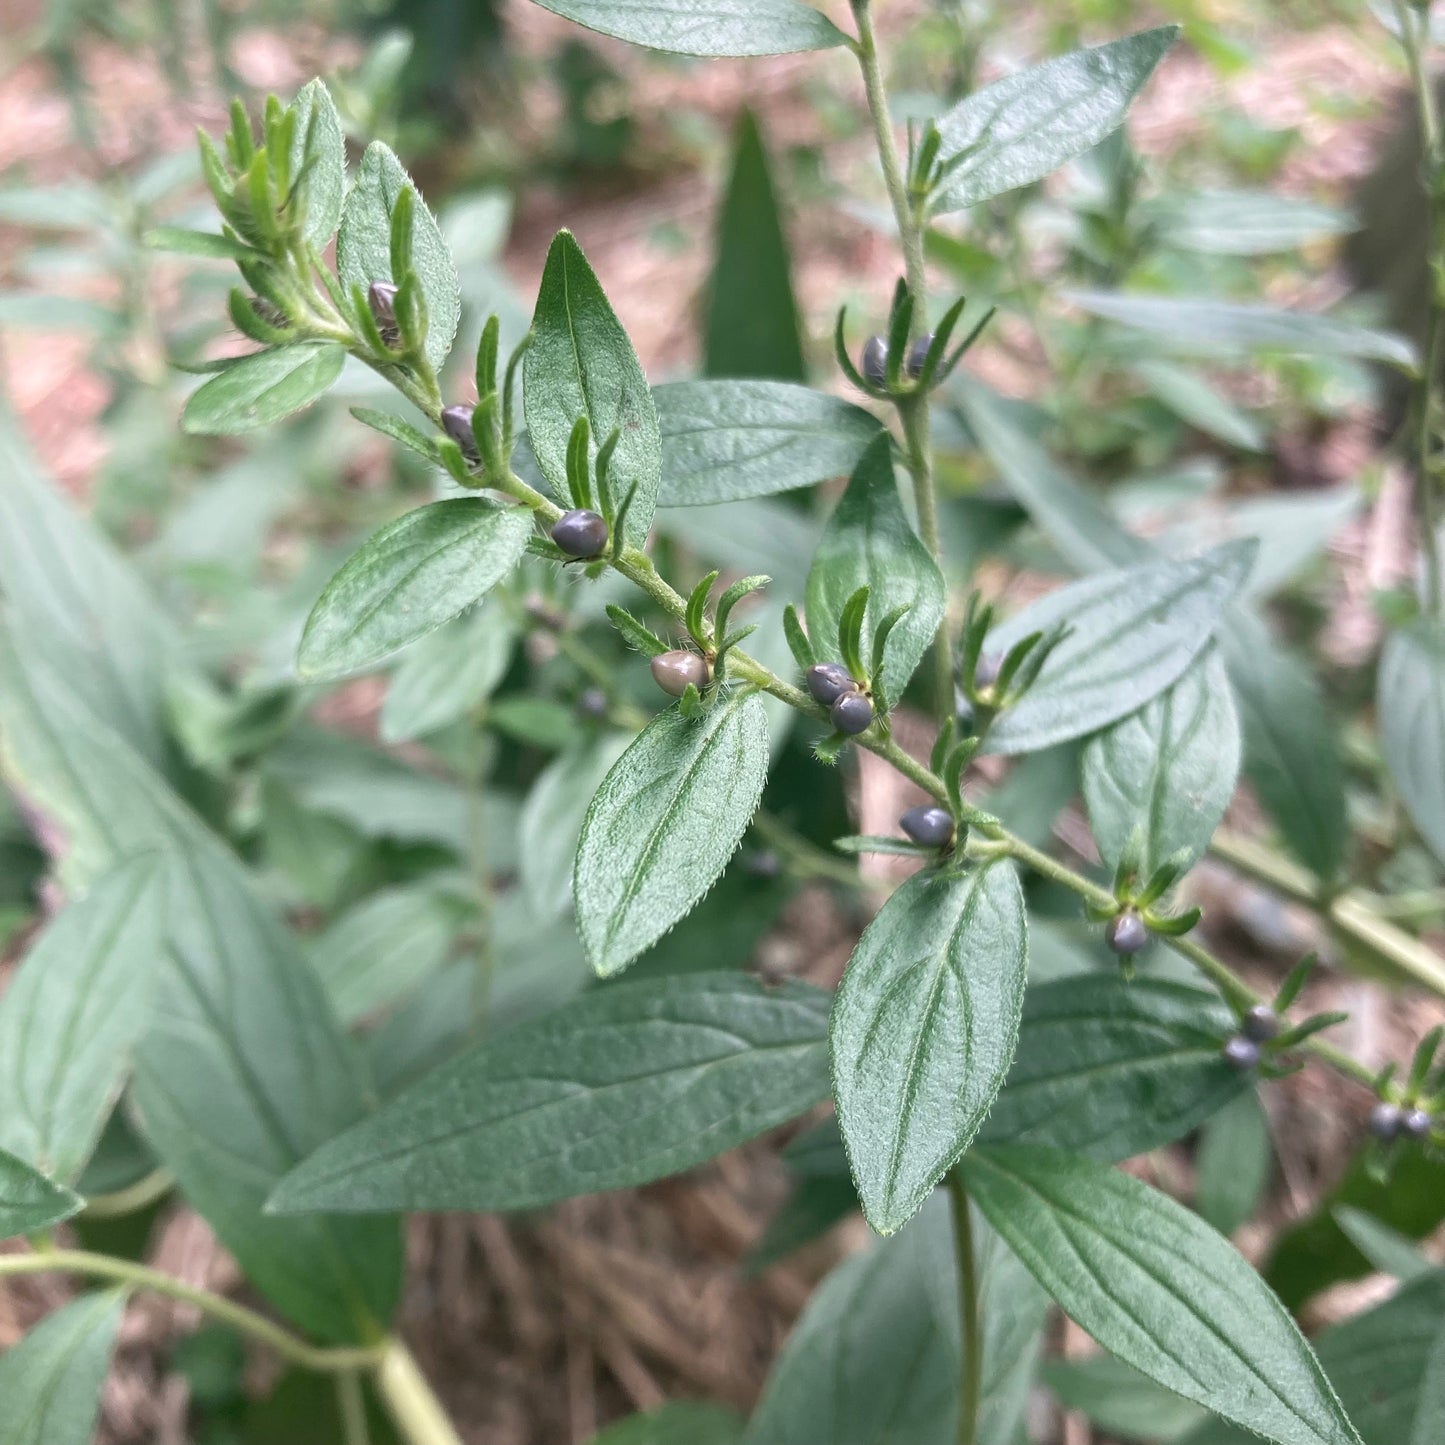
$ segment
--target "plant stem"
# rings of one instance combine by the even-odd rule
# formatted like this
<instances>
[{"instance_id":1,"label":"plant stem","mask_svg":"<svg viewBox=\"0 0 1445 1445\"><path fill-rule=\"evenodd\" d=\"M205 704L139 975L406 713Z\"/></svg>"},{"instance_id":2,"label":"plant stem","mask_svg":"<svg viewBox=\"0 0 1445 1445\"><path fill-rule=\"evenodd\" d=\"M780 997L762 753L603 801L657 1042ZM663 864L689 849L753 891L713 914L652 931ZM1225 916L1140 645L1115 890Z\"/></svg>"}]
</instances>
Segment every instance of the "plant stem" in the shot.
<instances>
[{"instance_id":1,"label":"plant stem","mask_svg":"<svg viewBox=\"0 0 1445 1445\"><path fill-rule=\"evenodd\" d=\"M406 1346L393 1336L387 1342L375 1374L377 1387L397 1427L410 1445L462 1445L461 1439Z\"/></svg>"},{"instance_id":2,"label":"plant stem","mask_svg":"<svg viewBox=\"0 0 1445 1445\"><path fill-rule=\"evenodd\" d=\"M187 1303L265 1345L290 1362L318 1372L347 1371L377 1366L384 1354L379 1347L317 1347L260 1314L213 1292L193 1287L165 1273L132 1261L80 1250L57 1250L39 1254L0 1255L0 1277L64 1271L155 1292Z\"/></svg>"},{"instance_id":3,"label":"plant stem","mask_svg":"<svg viewBox=\"0 0 1445 1445\"><path fill-rule=\"evenodd\" d=\"M354 1371L338 1372L335 1377L338 1408L342 1424L344 1445L370 1445L370 1436L360 1373Z\"/></svg>"},{"instance_id":4,"label":"plant stem","mask_svg":"<svg viewBox=\"0 0 1445 1445\"><path fill-rule=\"evenodd\" d=\"M91 1219L108 1219L135 1213L162 1198L174 1188L174 1177L165 1168L156 1168L127 1188L87 1198L84 1214Z\"/></svg>"},{"instance_id":5,"label":"plant stem","mask_svg":"<svg viewBox=\"0 0 1445 1445\"><path fill-rule=\"evenodd\" d=\"M961 1375L957 1445L975 1445L981 1396L982 1338L979 1283L969 1198L961 1175L954 1169L947 1177L955 1239L955 1248L964 1354Z\"/></svg>"}]
</instances>

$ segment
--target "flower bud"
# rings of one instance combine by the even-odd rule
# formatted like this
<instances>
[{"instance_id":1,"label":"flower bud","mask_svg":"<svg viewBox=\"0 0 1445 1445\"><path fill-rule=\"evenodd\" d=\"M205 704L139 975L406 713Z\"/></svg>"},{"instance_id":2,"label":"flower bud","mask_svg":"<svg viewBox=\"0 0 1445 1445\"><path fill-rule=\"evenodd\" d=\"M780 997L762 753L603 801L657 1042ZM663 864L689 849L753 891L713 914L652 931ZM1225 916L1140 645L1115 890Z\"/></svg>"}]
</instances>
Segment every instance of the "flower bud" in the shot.
<instances>
[{"instance_id":1,"label":"flower bud","mask_svg":"<svg viewBox=\"0 0 1445 1445\"><path fill-rule=\"evenodd\" d=\"M873 705L869 698L856 690L841 694L832 704L830 710L830 719L837 731L850 736L860 734L870 726L874 717Z\"/></svg>"},{"instance_id":2,"label":"flower bud","mask_svg":"<svg viewBox=\"0 0 1445 1445\"><path fill-rule=\"evenodd\" d=\"M868 338L863 346L860 358L860 371L865 380L875 386L882 387L887 383L887 372L888 345L882 336L875 335Z\"/></svg>"},{"instance_id":3,"label":"flower bud","mask_svg":"<svg viewBox=\"0 0 1445 1445\"><path fill-rule=\"evenodd\" d=\"M598 687L589 687L578 697L576 705L578 714L583 718L594 721L605 720L609 712L609 702L606 692Z\"/></svg>"},{"instance_id":4,"label":"flower bud","mask_svg":"<svg viewBox=\"0 0 1445 1445\"><path fill-rule=\"evenodd\" d=\"M395 309L395 300L398 290L396 285L386 282L372 282L368 290L368 303L382 340L390 348L395 349L399 344L400 336Z\"/></svg>"},{"instance_id":5,"label":"flower bud","mask_svg":"<svg viewBox=\"0 0 1445 1445\"><path fill-rule=\"evenodd\" d=\"M954 821L949 812L939 806L924 804L907 810L899 819L899 826L903 833L915 842L928 847L941 848L948 844L954 836Z\"/></svg>"},{"instance_id":6,"label":"flower bud","mask_svg":"<svg viewBox=\"0 0 1445 1445\"><path fill-rule=\"evenodd\" d=\"M1264 1042L1275 1038L1279 1031L1279 1018L1273 1009L1266 1005L1257 1005L1248 1009L1241 1022L1241 1030L1244 1036L1256 1042Z\"/></svg>"},{"instance_id":7,"label":"flower bud","mask_svg":"<svg viewBox=\"0 0 1445 1445\"><path fill-rule=\"evenodd\" d=\"M857 684L845 668L836 663L820 663L809 668L806 677L806 686L813 699L825 706L831 706L843 693L857 690Z\"/></svg>"},{"instance_id":8,"label":"flower bud","mask_svg":"<svg viewBox=\"0 0 1445 1445\"><path fill-rule=\"evenodd\" d=\"M697 654L685 649L676 649L651 659L650 666L654 680L663 691L673 697L682 697L689 684L701 691L708 683L708 666L704 659Z\"/></svg>"},{"instance_id":9,"label":"flower bud","mask_svg":"<svg viewBox=\"0 0 1445 1445\"><path fill-rule=\"evenodd\" d=\"M905 363L905 372L910 379L917 380L922 374L934 339L933 334L929 333L914 340L906 354Z\"/></svg>"},{"instance_id":10,"label":"flower bud","mask_svg":"<svg viewBox=\"0 0 1445 1445\"><path fill-rule=\"evenodd\" d=\"M1417 1107L1405 1112L1401 1122L1401 1130L1408 1137L1417 1141L1423 1141L1429 1137L1434 1121L1429 1113Z\"/></svg>"},{"instance_id":11,"label":"flower bud","mask_svg":"<svg viewBox=\"0 0 1445 1445\"><path fill-rule=\"evenodd\" d=\"M474 408L466 405L456 405L443 409L440 420L443 430L459 446L468 462L475 465L480 458L472 422Z\"/></svg>"},{"instance_id":12,"label":"flower bud","mask_svg":"<svg viewBox=\"0 0 1445 1445\"><path fill-rule=\"evenodd\" d=\"M1374 1138L1384 1143L1392 1142L1398 1137L1401 1131L1404 1119L1403 1111L1393 1103L1383 1101L1378 1103L1371 1109L1367 1122L1367 1129Z\"/></svg>"},{"instance_id":13,"label":"flower bud","mask_svg":"<svg viewBox=\"0 0 1445 1445\"><path fill-rule=\"evenodd\" d=\"M1148 929L1140 915L1130 910L1118 914L1108 922L1105 932L1105 940L1110 949L1121 955L1132 955L1143 949L1149 941Z\"/></svg>"},{"instance_id":14,"label":"flower bud","mask_svg":"<svg viewBox=\"0 0 1445 1445\"><path fill-rule=\"evenodd\" d=\"M1231 1067L1241 1072L1246 1072L1256 1067L1260 1061L1261 1051L1258 1043L1241 1035L1237 1035L1227 1040L1222 1049L1223 1058Z\"/></svg>"},{"instance_id":15,"label":"flower bud","mask_svg":"<svg viewBox=\"0 0 1445 1445\"><path fill-rule=\"evenodd\" d=\"M975 691L984 692L995 684L1000 675L1003 660L996 654L984 654L979 657L975 670L973 682Z\"/></svg>"},{"instance_id":16,"label":"flower bud","mask_svg":"<svg viewBox=\"0 0 1445 1445\"><path fill-rule=\"evenodd\" d=\"M607 545L609 534L607 523L598 513L585 509L574 509L564 513L551 529L551 538L564 553L573 558L591 558L599 556Z\"/></svg>"}]
</instances>

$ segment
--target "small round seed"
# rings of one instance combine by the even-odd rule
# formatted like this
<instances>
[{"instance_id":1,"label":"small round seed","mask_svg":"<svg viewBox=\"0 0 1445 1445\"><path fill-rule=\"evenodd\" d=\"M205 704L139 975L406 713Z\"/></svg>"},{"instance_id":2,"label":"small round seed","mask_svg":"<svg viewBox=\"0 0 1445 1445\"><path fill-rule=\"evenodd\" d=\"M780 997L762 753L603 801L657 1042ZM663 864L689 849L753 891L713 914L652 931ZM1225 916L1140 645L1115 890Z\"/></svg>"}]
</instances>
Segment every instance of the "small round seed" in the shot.
<instances>
[{"instance_id":1,"label":"small round seed","mask_svg":"<svg viewBox=\"0 0 1445 1445\"><path fill-rule=\"evenodd\" d=\"M941 807L925 804L908 809L899 819L899 828L914 842L927 847L940 848L950 842L954 834L954 821L950 813Z\"/></svg>"},{"instance_id":2,"label":"small round seed","mask_svg":"<svg viewBox=\"0 0 1445 1445\"><path fill-rule=\"evenodd\" d=\"M1383 1101L1378 1103L1371 1109L1367 1122L1367 1128L1370 1134L1379 1141L1387 1143L1396 1139L1400 1133L1404 1122L1404 1112L1395 1104Z\"/></svg>"},{"instance_id":3,"label":"small round seed","mask_svg":"<svg viewBox=\"0 0 1445 1445\"><path fill-rule=\"evenodd\" d=\"M932 332L914 340L907 353L905 361L905 371L910 378L916 380L921 376L934 340Z\"/></svg>"},{"instance_id":4,"label":"small round seed","mask_svg":"<svg viewBox=\"0 0 1445 1445\"><path fill-rule=\"evenodd\" d=\"M598 687L588 687L579 697L576 705L579 715L586 719L596 721L604 720L609 712L609 702L606 692Z\"/></svg>"},{"instance_id":5,"label":"small round seed","mask_svg":"<svg viewBox=\"0 0 1445 1445\"><path fill-rule=\"evenodd\" d=\"M474 408L470 406L456 405L443 409L440 420L443 430L459 446L467 460L474 464L480 459L472 422Z\"/></svg>"},{"instance_id":6,"label":"small round seed","mask_svg":"<svg viewBox=\"0 0 1445 1445\"><path fill-rule=\"evenodd\" d=\"M1134 911L1125 911L1112 918L1106 926L1105 939L1110 949L1121 955L1132 955L1143 949L1149 941L1149 931L1142 918Z\"/></svg>"},{"instance_id":7,"label":"small round seed","mask_svg":"<svg viewBox=\"0 0 1445 1445\"><path fill-rule=\"evenodd\" d=\"M881 387L886 384L887 374L888 345L882 336L874 335L865 341L860 358L860 371L866 381L875 386Z\"/></svg>"},{"instance_id":8,"label":"small round seed","mask_svg":"<svg viewBox=\"0 0 1445 1445\"><path fill-rule=\"evenodd\" d=\"M1255 1005L1248 1010L1241 1021L1241 1030L1244 1036L1256 1042L1263 1042L1274 1039L1279 1032L1280 1022L1278 1016L1273 1009L1266 1005Z\"/></svg>"},{"instance_id":9,"label":"small round seed","mask_svg":"<svg viewBox=\"0 0 1445 1445\"><path fill-rule=\"evenodd\" d=\"M746 854L743 867L749 876L762 881L772 881L782 874L782 863L775 851L765 849Z\"/></svg>"},{"instance_id":10,"label":"small round seed","mask_svg":"<svg viewBox=\"0 0 1445 1445\"><path fill-rule=\"evenodd\" d=\"M682 697L689 684L700 690L706 686L708 679L708 666L704 659L697 654L685 649L676 649L651 659L650 666L653 678L664 692L673 697Z\"/></svg>"},{"instance_id":11,"label":"small round seed","mask_svg":"<svg viewBox=\"0 0 1445 1445\"><path fill-rule=\"evenodd\" d=\"M822 705L829 706L845 693L856 690L857 684L845 668L836 663L820 663L809 668L806 677L806 686L811 696Z\"/></svg>"},{"instance_id":12,"label":"small round seed","mask_svg":"<svg viewBox=\"0 0 1445 1445\"><path fill-rule=\"evenodd\" d=\"M1401 1123L1402 1132L1411 1139L1422 1141L1429 1137L1434 1121L1430 1114L1419 1108L1413 1108L1404 1113Z\"/></svg>"},{"instance_id":13,"label":"small round seed","mask_svg":"<svg viewBox=\"0 0 1445 1445\"><path fill-rule=\"evenodd\" d=\"M840 732L850 736L860 734L868 728L874 717L872 702L860 692L854 691L842 694L834 701L830 709L830 716L833 726Z\"/></svg>"},{"instance_id":14,"label":"small round seed","mask_svg":"<svg viewBox=\"0 0 1445 1445\"><path fill-rule=\"evenodd\" d=\"M1261 1051L1258 1043L1241 1035L1237 1035L1227 1040L1222 1049L1223 1058L1230 1066L1241 1072L1249 1071L1257 1066L1261 1057Z\"/></svg>"},{"instance_id":15,"label":"small round seed","mask_svg":"<svg viewBox=\"0 0 1445 1445\"><path fill-rule=\"evenodd\" d=\"M607 523L598 513L585 509L574 509L564 513L551 529L551 538L564 553L573 558L591 558L600 555L607 545L609 534Z\"/></svg>"}]
</instances>

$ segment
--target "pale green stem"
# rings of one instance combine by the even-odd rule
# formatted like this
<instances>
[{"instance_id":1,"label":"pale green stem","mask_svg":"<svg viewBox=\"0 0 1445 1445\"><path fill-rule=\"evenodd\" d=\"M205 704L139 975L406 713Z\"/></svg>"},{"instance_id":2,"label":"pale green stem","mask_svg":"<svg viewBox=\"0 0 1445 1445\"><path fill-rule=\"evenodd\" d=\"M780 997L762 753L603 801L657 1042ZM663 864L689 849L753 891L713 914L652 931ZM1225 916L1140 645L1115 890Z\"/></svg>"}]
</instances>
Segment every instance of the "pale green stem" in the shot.
<instances>
[{"instance_id":1,"label":"pale green stem","mask_svg":"<svg viewBox=\"0 0 1445 1445\"><path fill-rule=\"evenodd\" d=\"M338 1408L342 1424L344 1445L370 1445L370 1433L366 1413L361 1375L356 1371L340 1372L335 1377Z\"/></svg>"},{"instance_id":2,"label":"pale green stem","mask_svg":"<svg viewBox=\"0 0 1445 1445\"><path fill-rule=\"evenodd\" d=\"M981 1393L983 1359L979 1280L968 1193L961 1175L954 1169L947 1177L954 1231L956 1260L964 1354L960 1387L960 1408L957 1436L958 1445L976 1445Z\"/></svg>"},{"instance_id":3,"label":"pale green stem","mask_svg":"<svg viewBox=\"0 0 1445 1445\"><path fill-rule=\"evenodd\" d=\"M460 1436L405 1345L393 1336L387 1341L375 1374L377 1388L396 1425L410 1445L462 1445Z\"/></svg>"},{"instance_id":4,"label":"pale green stem","mask_svg":"<svg viewBox=\"0 0 1445 1445\"><path fill-rule=\"evenodd\" d=\"M174 1186L174 1178L167 1169L157 1168L127 1188L87 1198L84 1214L90 1219L102 1219L118 1217L134 1213L149 1206L169 1193Z\"/></svg>"}]
</instances>

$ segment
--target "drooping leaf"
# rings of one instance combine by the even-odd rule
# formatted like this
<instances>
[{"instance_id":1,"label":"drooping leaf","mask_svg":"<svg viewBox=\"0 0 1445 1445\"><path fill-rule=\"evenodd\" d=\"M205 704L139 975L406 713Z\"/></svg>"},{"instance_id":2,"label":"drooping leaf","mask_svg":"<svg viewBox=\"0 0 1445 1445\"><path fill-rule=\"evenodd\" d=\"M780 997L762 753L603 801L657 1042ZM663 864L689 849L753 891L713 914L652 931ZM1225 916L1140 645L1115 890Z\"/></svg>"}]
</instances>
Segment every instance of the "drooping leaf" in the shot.
<instances>
[{"instance_id":1,"label":"drooping leaf","mask_svg":"<svg viewBox=\"0 0 1445 1445\"><path fill-rule=\"evenodd\" d=\"M866 1217L879 1233L891 1234L916 1212L933 1187L967 1148L991 1107L1012 1062L1027 971L1026 925L1018 877L1006 862L965 872L921 873L894 892L865 932L851 958L835 1000L831 1029L835 1097L845 1144Z\"/></svg>"},{"instance_id":2,"label":"drooping leaf","mask_svg":"<svg viewBox=\"0 0 1445 1445\"><path fill-rule=\"evenodd\" d=\"M525 408L530 446L548 483L560 498L568 495L566 461L568 446L576 420L585 416L589 424L592 458L615 430L618 434L609 474L618 500L635 487L626 527L628 541L641 547L651 526L659 492L661 448L656 407L634 348L572 233L560 231L549 248L533 318L533 341L524 358Z\"/></svg>"},{"instance_id":3,"label":"drooping leaf","mask_svg":"<svg viewBox=\"0 0 1445 1445\"><path fill-rule=\"evenodd\" d=\"M1416 366L1415 348L1407 338L1327 316L1251 303L1226 303L1218 300L1089 292L1067 292L1063 297L1087 312L1158 337L1162 348L1173 354L1233 356L1261 351L1298 355L1380 361L1407 369Z\"/></svg>"},{"instance_id":4,"label":"drooping leaf","mask_svg":"<svg viewBox=\"0 0 1445 1445\"><path fill-rule=\"evenodd\" d=\"M714 884L738 846L761 796L769 759L766 718L758 695L737 693L719 700L694 722L674 707L657 716L623 753L597 791L583 821L575 862L573 890L579 929L592 966L604 977L618 972L680 921Z\"/></svg>"},{"instance_id":5,"label":"drooping leaf","mask_svg":"<svg viewBox=\"0 0 1445 1445\"><path fill-rule=\"evenodd\" d=\"M1205 1220L1222 1234L1230 1235L1251 1217L1267 1188L1274 1163L1274 1153L1264 1112L1254 1091L1241 1092L1204 1125L1196 1155L1196 1209Z\"/></svg>"},{"instance_id":6,"label":"drooping leaf","mask_svg":"<svg viewBox=\"0 0 1445 1445\"><path fill-rule=\"evenodd\" d=\"M399 1283L400 1241L394 1222L327 1219L279 1220L263 1217L260 1208L273 1183L303 1156L363 1114L370 1090L357 1053L338 1027L296 942L262 906L238 861L111 730L91 715L33 653L10 636L0 648L0 758L7 780L59 829L68 843L58 873L67 889L81 889L128 857L153 851L165 856L167 950L149 1028L137 1046L133 1090L149 1144L255 1285L302 1327L328 1340L368 1339L389 1316Z\"/></svg>"},{"instance_id":7,"label":"drooping leaf","mask_svg":"<svg viewBox=\"0 0 1445 1445\"><path fill-rule=\"evenodd\" d=\"M308 679L331 678L364 669L437 628L477 601L518 563L534 527L529 510L471 497L438 501L412 511L374 533L328 583L307 620L298 655L298 671Z\"/></svg>"},{"instance_id":8,"label":"drooping leaf","mask_svg":"<svg viewBox=\"0 0 1445 1445\"><path fill-rule=\"evenodd\" d=\"M938 119L942 142L940 156L946 161L956 159L932 204L937 213L961 209L1042 179L1069 160L1084 153L1122 125L1133 100L1179 35L1178 26L1165 26L1094 48L1082 49L1019 72L969 95Z\"/></svg>"},{"instance_id":9,"label":"drooping leaf","mask_svg":"<svg viewBox=\"0 0 1445 1445\"><path fill-rule=\"evenodd\" d=\"M662 444L662 481L659 506L693 506L759 497L804 487L852 473L868 443L879 434L879 420L860 407L806 387L779 382L710 380L664 384L654 389Z\"/></svg>"},{"instance_id":10,"label":"drooping leaf","mask_svg":"<svg viewBox=\"0 0 1445 1445\"><path fill-rule=\"evenodd\" d=\"M0 1357L0 1398L6 1405L0 1416L0 1445L89 1445L97 1422L101 1392L121 1322L125 1299L124 1291L112 1290L84 1295L52 1313Z\"/></svg>"},{"instance_id":11,"label":"drooping leaf","mask_svg":"<svg viewBox=\"0 0 1445 1445\"><path fill-rule=\"evenodd\" d=\"M593 31L650 48L688 55L743 57L825 49L844 44L847 37L813 7L798 0L545 0L545 8Z\"/></svg>"},{"instance_id":12,"label":"drooping leaf","mask_svg":"<svg viewBox=\"0 0 1445 1445\"><path fill-rule=\"evenodd\" d=\"M247 356L202 385L187 401L182 416L182 427L191 433L230 436L267 427L311 404L332 386L340 374L345 358L344 348L333 342L301 342L269 348Z\"/></svg>"},{"instance_id":13,"label":"drooping leaf","mask_svg":"<svg viewBox=\"0 0 1445 1445\"><path fill-rule=\"evenodd\" d=\"M1139 874L1145 880L1166 860L1183 858L1187 868L1202 855L1234 792L1240 764L1240 730L1227 674L1217 649L1212 648L1198 658L1175 683L1139 710L1089 739L1083 750L1081 779L1092 831L1107 864L1116 865L1134 836L1138 844Z\"/></svg>"},{"instance_id":14,"label":"drooping leaf","mask_svg":"<svg viewBox=\"0 0 1445 1445\"><path fill-rule=\"evenodd\" d=\"M1173 1200L1113 1168L1072 1156L1026 1146L994 1146L968 1155L963 1166L973 1198L989 1221L1063 1310L1116 1357L1176 1393L1281 1445L1361 1445L1314 1353L1281 1303L1228 1242Z\"/></svg>"},{"instance_id":15,"label":"drooping leaf","mask_svg":"<svg viewBox=\"0 0 1445 1445\"><path fill-rule=\"evenodd\" d=\"M896 703L932 641L945 611L944 583L938 567L910 524L901 504L894 475L890 437L881 433L865 449L815 551L807 582L807 615L810 633L820 657L836 660L838 627L844 608L861 587L869 588L862 638L863 658L870 656L874 630L884 618L901 606L910 608L888 635L882 672L889 701Z\"/></svg>"},{"instance_id":16,"label":"drooping leaf","mask_svg":"<svg viewBox=\"0 0 1445 1445\"><path fill-rule=\"evenodd\" d=\"M502 1210L529 1208L588 1193L639 1185L692 1167L804 1112L827 1096L826 993L796 982L773 990L738 972L639 980L595 990L440 1067L365 1122L324 1145L278 1186L270 1206L277 1211L439 1209Z\"/></svg>"},{"instance_id":17,"label":"drooping leaf","mask_svg":"<svg viewBox=\"0 0 1445 1445\"><path fill-rule=\"evenodd\" d=\"M391 218L399 195L409 187L413 192L411 248L413 269L418 279L427 312L426 356L433 367L439 369L450 351L460 316L460 296L457 275L450 253L433 216L394 153L383 142L373 141L364 152L355 183L345 200L337 240L337 273L345 287L359 286L364 293L376 281L400 283L391 267Z\"/></svg>"},{"instance_id":18,"label":"drooping leaf","mask_svg":"<svg viewBox=\"0 0 1445 1445\"><path fill-rule=\"evenodd\" d=\"M736 125L731 177L722 201L703 332L703 374L713 378L764 378L785 382L802 382L806 377L797 306L792 287L789 253L759 123L752 111L743 110Z\"/></svg>"},{"instance_id":19,"label":"drooping leaf","mask_svg":"<svg viewBox=\"0 0 1445 1445\"><path fill-rule=\"evenodd\" d=\"M384 742L395 743L426 736L470 714L490 696L506 672L516 639L516 628L500 607L482 607L441 627L410 648L390 679L380 718L379 734Z\"/></svg>"},{"instance_id":20,"label":"drooping leaf","mask_svg":"<svg viewBox=\"0 0 1445 1445\"><path fill-rule=\"evenodd\" d=\"M1161 197L1147 203L1146 212L1161 244L1212 255L1263 255L1292 250L1316 238L1341 235L1357 228L1358 222L1350 213L1301 198L1265 192L1207 190Z\"/></svg>"},{"instance_id":21,"label":"drooping leaf","mask_svg":"<svg viewBox=\"0 0 1445 1445\"><path fill-rule=\"evenodd\" d=\"M985 644L987 654L1001 657L1024 636L1064 623L1071 631L1053 652L1029 692L1000 716L986 740L989 750L1000 753L1029 752L1093 732L1137 710L1178 679L1209 642L1225 608L1247 577L1257 544L1250 540L1226 544L1189 560L1157 562L1085 578L1052 592L992 630Z\"/></svg>"},{"instance_id":22,"label":"drooping leaf","mask_svg":"<svg viewBox=\"0 0 1445 1445\"><path fill-rule=\"evenodd\" d=\"M1384 756L1401 801L1420 834L1438 858L1445 862L1445 631L1423 620L1390 632L1380 662L1377 703Z\"/></svg>"},{"instance_id":23,"label":"drooping leaf","mask_svg":"<svg viewBox=\"0 0 1445 1445\"><path fill-rule=\"evenodd\" d=\"M1089 973L1030 988L1025 1000L1018 1046L1011 1070L979 1136L987 1142L1022 1143L1066 1150L1109 1162L1126 1159L1182 1138L1240 1093L1245 1081L1221 1059L1220 1044L1231 1028L1234 1016L1213 994L1175 983L1143 977L1128 983L1116 973Z\"/></svg>"},{"instance_id":24,"label":"drooping leaf","mask_svg":"<svg viewBox=\"0 0 1445 1445\"><path fill-rule=\"evenodd\" d=\"M43 1230L80 1212L85 1202L80 1195L48 1178L22 1159L0 1149L0 1241Z\"/></svg>"},{"instance_id":25,"label":"drooping leaf","mask_svg":"<svg viewBox=\"0 0 1445 1445\"><path fill-rule=\"evenodd\" d=\"M1308 669L1274 642L1267 627L1254 615L1235 607L1218 636L1234 693L1243 737L1244 771L1293 853L1323 880L1332 879L1342 864L1349 836L1339 743L1316 684Z\"/></svg>"},{"instance_id":26,"label":"drooping leaf","mask_svg":"<svg viewBox=\"0 0 1445 1445\"><path fill-rule=\"evenodd\" d=\"M0 1077L6 1080L6 1107L0 1111L0 1148L26 1161L60 1184L74 1184L87 1162L128 1072L131 1050L149 1022L154 982L162 960L162 896L155 857L125 863L99 881L89 894L65 908L31 948L0 999Z\"/></svg>"}]
</instances>

